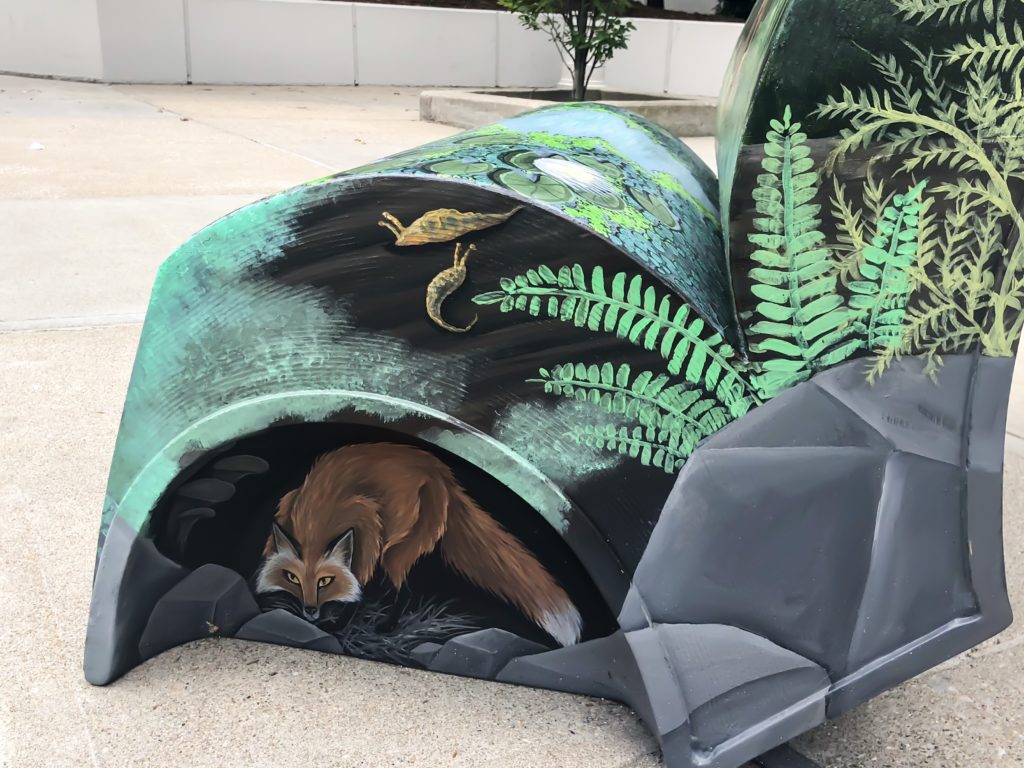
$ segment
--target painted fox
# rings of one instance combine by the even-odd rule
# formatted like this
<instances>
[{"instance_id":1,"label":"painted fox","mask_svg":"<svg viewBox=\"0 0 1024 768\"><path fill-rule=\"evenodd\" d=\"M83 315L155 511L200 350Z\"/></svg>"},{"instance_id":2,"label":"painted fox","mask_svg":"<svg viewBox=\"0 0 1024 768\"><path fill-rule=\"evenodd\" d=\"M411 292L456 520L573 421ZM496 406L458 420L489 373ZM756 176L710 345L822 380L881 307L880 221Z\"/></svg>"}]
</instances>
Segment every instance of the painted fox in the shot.
<instances>
[{"instance_id":1,"label":"painted fox","mask_svg":"<svg viewBox=\"0 0 1024 768\"><path fill-rule=\"evenodd\" d=\"M326 454L317 461L300 487L282 496L264 551L264 561L255 577L258 594L284 590L300 601L307 620L316 621L323 606L333 602L348 603L360 600L363 587L381 567L393 586L400 589L415 562L438 548L447 564L469 581L513 605L565 647L577 643L581 632L581 616L567 594L525 546L478 506L457 482L449 467L431 453L409 446L379 443L348 446Z\"/></svg>"}]
</instances>

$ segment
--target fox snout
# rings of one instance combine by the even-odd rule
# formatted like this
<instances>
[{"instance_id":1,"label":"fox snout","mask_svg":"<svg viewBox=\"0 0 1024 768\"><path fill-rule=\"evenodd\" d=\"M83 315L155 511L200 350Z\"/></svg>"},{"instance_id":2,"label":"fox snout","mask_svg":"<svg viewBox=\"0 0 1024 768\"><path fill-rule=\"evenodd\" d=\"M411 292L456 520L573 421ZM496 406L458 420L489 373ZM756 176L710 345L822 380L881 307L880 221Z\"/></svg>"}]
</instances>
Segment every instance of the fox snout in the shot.
<instances>
[{"instance_id":1,"label":"fox snout","mask_svg":"<svg viewBox=\"0 0 1024 768\"><path fill-rule=\"evenodd\" d=\"M326 544L297 540L275 522L265 552L265 557L256 579L256 593L285 592L291 596L301 610L300 615L308 621L316 622L320 619L324 606L330 603L351 603L362 599L361 587L351 569L354 541L353 531L349 530Z\"/></svg>"}]
</instances>

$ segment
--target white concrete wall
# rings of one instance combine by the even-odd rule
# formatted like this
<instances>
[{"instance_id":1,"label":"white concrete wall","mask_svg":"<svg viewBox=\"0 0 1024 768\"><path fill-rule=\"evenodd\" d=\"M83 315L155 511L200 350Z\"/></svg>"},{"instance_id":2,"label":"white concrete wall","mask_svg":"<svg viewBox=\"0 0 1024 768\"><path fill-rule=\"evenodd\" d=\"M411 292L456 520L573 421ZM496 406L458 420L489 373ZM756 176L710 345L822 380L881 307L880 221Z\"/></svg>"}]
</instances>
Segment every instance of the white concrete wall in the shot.
<instances>
[{"instance_id":1,"label":"white concrete wall","mask_svg":"<svg viewBox=\"0 0 1024 768\"><path fill-rule=\"evenodd\" d=\"M604 87L609 89L689 96L718 96L730 58L743 27L740 23L708 21L670 21L654 19L633 19L636 29L631 35L629 47L617 53L604 67Z\"/></svg>"},{"instance_id":2,"label":"white concrete wall","mask_svg":"<svg viewBox=\"0 0 1024 768\"><path fill-rule=\"evenodd\" d=\"M672 23L657 19L632 18L635 28L630 34L627 48L616 52L612 59L603 66L603 87L615 90L627 90L655 94L666 93L668 48Z\"/></svg>"},{"instance_id":3,"label":"white concrete wall","mask_svg":"<svg viewBox=\"0 0 1024 768\"><path fill-rule=\"evenodd\" d=\"M0 71L90 79L101 79L104 75L96 0L0 0Z\"/></svg>"},{"instance_id":4,"label":"white concrete wall","mask_svg":"<svg viewBox=\"0 0 1024 768\"><path fill-rule=\"evenodd\" d=\"M497 85L501 87L551 85L557 82L561 76L563 65L557 49L545 33L530 30L523 27L516 17L509 13L497 13Z\"/></svg>"},{"instance_id":5,"label":"white concrete wall","mask_svg":"<svg viewBox=\"0 0 1024 768\"><path fill-rule=\"evenodd\" d=\"M187 75L185 36L185 0L97 0L103 64L103 79L110 81L132 81L166 83L185 82ZM21 0L28 3L35 0Z\"/></svg>"},{"instance_id":6,"label":"white concrete wall","mask_svg":"<svg viewBox=\"0 0 1024 768\"><path fill-rule=\"evenodd\" d=\"M116 81L263 84L360 84L423 86L542 87L555 85L563 73L557 50L544 33L525 30L511 14L502 12L303 0L0 0L0 70ZM603 88L658 94L716 96L742 25L730 23L637 19L628 49L621 51L602 69ZM693 5L712 0L679 0Z\"/></svg>"},{"instance_id":7,"label":"white concrete wall","mask_svg":"<svg viewBox=\"0 0 1024 768\"><path fill-rule=\"evenodd\" d=\"M493 85L497 83L497 13L487 11L365 4L355 4L356 74L358 83L370 85L409 85L430 84L460 86Z\"/></svg>"},{"instance_id":8,"label":"white concrete wall","mask_svg":"<svg viewBox=\"0 0 1024 768\"><path fill-rule=\"evenodd\" d=\"M664 0L664 8L670 11L696 13L714 14L718 8L719 0Z\"/></svg>"},{"instance_id":9,"label":"white concrete wall","mask_svg":"<svg viewBox=\"0 0 1024 768\"><path fill-rule=\"evenodd\" d=\"M187 22L191 82L198 83L292 84L354 84L353 6L349 3L321 2L314 0L187 0L188 15Z\"/></svg>"},{"instance_id":10,"label":"white concrete wall","mask_svg":"<svg viewBox=\"0 0 1024 768\"><path fill-rule=\"evenodd\" d=\"M689 21L678 21L671 24L671 38L669 43L666 92L673 93L712 96L718 96L729 62L744 25L737 23Z\"/></svg>"}]
</instances>

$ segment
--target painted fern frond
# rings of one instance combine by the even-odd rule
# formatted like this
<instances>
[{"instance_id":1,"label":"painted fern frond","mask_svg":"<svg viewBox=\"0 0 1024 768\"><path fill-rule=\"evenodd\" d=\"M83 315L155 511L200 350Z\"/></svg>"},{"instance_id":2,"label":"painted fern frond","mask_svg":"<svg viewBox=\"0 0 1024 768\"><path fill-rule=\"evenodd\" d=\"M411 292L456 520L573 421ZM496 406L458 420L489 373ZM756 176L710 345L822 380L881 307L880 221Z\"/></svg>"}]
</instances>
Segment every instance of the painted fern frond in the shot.
<instances>
[{"instance_id":1,"label":"painted fern frond","mask_svg":"<svg viewBox=\"0 0 1024 768\"><path fill-rule=\"evenodd\" d=\"M837 241L833 251L833 258L837 274L844 285L860 276L858 269L859 255L867 244L864 234L863 210L854 210L848 199L845 186L840 182L838 177L833 177L834 189L832 197L832 213L837 229Z\"/></svg>"},{"instance_id":2,"label":"painted fern frond","mask_svg":"<svg viewBox=\"0 0 1024 768\"><path fill-rule=\"evenodd\" d=\"M945 60L934 51L930 49L926 52L918 48L908 41L904 41L904 45L910 52L910 62L916 70L922 84L924 93L932 109L950 122L955 122L957 106L953 99L949 80L944 73Z\"/></svg>"},{"instance_id":3,"label":"painted fern frond","mask_svg":"<svg viewBox=\"0 0 1024 768\"><path fill-rule=\"evenodd\" d=\"M608 280L601 266L595 266L589 274L578 264L560 268L557 274L545 265L513 278L501 278L499 290L478 295L472 300L479 305L498 305L502 312L522 311L534 316L545 316L571 323L580 328L611 333L645 349L658 352L667 362L668 371L713 393L734 417L761 403L739 366L734 349L689 306L646 285L642 277L618 273Z\"/></svg>"},{"instance_id":4,"label":"painted fern frond","mask_svg":"<svg viewBox=\"0 0 1024 768\"><path fill-rule=\"evenodd\" d=\"M751 350L766 357L755 380L763 397L771 397L782 389L810 377L816 371L845 360L864 343L854 335L853 317L837 291L837 277L820 228L819 207L814 201L818 192L818 177L799 123L793 123L788 106L782 121L772 120L764 149L763 170L753 195L759 217L754 219L754 230L747 238L756 247L750 257L758 266L750 270L751 291L759 301L754 312L762 319L750 326Z\"/></svg>"},{"instance_id":5,"label":"painted fern frond","mask_svg":"<svg viewBox=\"0 0 1024 768\"><path fill-rule=\"evenodd\" d=\"M670 433L653 427L608 425L584 425L574 427L567 435L579 445L617 452L638 460L645 466L654 466L672 474L681 468L700 440L699 435Z\"/></svg>"},{"instance_id":6,"label":"painted fern frond","mask_svg":"<svg viewBox=\"0 0 1024 768\"><path fill-rule=\"evenodd\" d=\"M906 72L895 55L891 54L878 54L869 52L875 68L889 84L895 97L895 103L901 108L907 111L916 111L923 95L914 82L913 78Z\"/></svg>"},{"instance_id":7,"label":"painted fern frond","mask_svg":"<svg viewBox=\"0 0 1024 768\"><path fill-rule=\"evenodd\" d=\"M984 31L980 38L968 36L966 41L948 48L942 56L952 64L959 64L965 71L974 64L980 68L990 67L999 71L1008 72L1019 66L1024 58L1024 33L1019 22L1014 21L1012 27L1000 18L991 30Z\"/></svg>"},{"instance_id":8,"label":"painted fern frond","mask_svg":"<svg viewBox=\"0 0 1024 768\"><path fill-rule=\"evenodd\" d=\"M1007 0L895 0L894 5L907 21L924 22L934 19L945 22L959 24L969 21L977 21L981 16L990 21L1002 14Z\"/></svg>"},{"instance_id":9,"label":"painted fern frond","mask_svg":"<svg viewBox=\"0 0 1024 768\"><path fill-rule=\"evenodd\" d=\"M933 206L935 197L929 197L922 200L917 223L918 232L915 258L906 270L906 274L909 285L909 298L927 289L926 283L930 280L929 273L942 250L945 241L940 237L938 217ZM897 359L914 351L907 318L905 317L898 344L880 347L875 350L868 372L868 382L872 383ZM908 303L906 311L909 317L910 311Z\"/></svg>"},{"instance_id":10,"label":"painted fern frond","mask_svg":"<svg viewBox=\"0 0 1024 768\"><path fill-rule=\"evenodd\" d=\"M984 210L992 208L999 210L1003 208L1003 200L1000 189L989 183L979 180L970 179L961 177L954 182L948 182L936 185L933 189L935 193L944 196L947 200L964 204L971 210Z\"/></svg>"},{"instance_id":11,"label":"painted fern frond","mask_svg":"<svg viewBox=\"0 0 1024 768\"><path fill-rule=\"evenodd\" d=\"M634 374L629 365L566 363L549 369L540 369L539 378L528 381L543 384L545 392L593 404L610 414L621 415L646 427L654 427L667 432L692 431L707 436L724 427L732 418L729 412L701 389L686 383L673 383L669 376L646 371Z\"/></svg>"},{"instance_id":12,"label":"painted fern frond","mask_svg":"<svg viewBox=\"0 0 1024 768\"><path fill-rule=\"evenodd\" d=\"M865 206L866 216L865 223L873 228L877 228L878 223L882 218L884 211L891 203L894 193L886 191L886 187L883 181L879 179L869 170L867 174L863 190L863 198Z\"/></svg>"},{"instance_id":13,"label":"painted fern frond","mask_svg":"<svg viewBox=\"0 0 1024 768\"><path fill-rule=\"evenodd\" d=\"M919 231L919 218L923 205L921 198L926 182L921 182L902 195L896 195L891 205L886 207L874 238L861 250L858 268L861 279L850 282L848 286L852 294L849 305L859 316L865 329L868 349L875 350L901 347L903 340L907 303L911 290L909 271L917 258Z\"/></svg>"},{"instance_id":14,"label":"painted fern frond","mask_svg":"<svg viewBox=\"0 0 1024 768\"><path fill-rule=\"evenodd\" d=\"M941 139L933 139L927 147L920 147L915 150L912 155L904 159L903 168L907 171L923 170L936 165L944 165L952 171L959 171L963 169L967 170L973 160L972 156L960 146L947 140Z\"/></svg>"}]
</instances>

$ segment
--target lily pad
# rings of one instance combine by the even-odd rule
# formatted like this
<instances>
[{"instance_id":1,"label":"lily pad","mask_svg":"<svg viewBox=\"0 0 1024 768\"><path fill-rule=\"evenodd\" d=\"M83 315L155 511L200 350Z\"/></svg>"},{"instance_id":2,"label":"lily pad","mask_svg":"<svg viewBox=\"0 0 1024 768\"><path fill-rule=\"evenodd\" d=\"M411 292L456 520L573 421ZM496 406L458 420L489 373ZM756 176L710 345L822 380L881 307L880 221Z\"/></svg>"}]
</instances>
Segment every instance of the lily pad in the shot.
<instances>
[{"instance_id":1,"label":"lily pad","mask_svg":"<svg viewBox=\"0 0 1024 768\"><path fill-rule=\"evenodd\" d=\"M643 208L667 227L674 228L678 225L674 216L662 200L655 196L649 195L642 191L637 189L631 189L630 194Z\"/></svg>"},{"instance_id":2,"label":"lily pad","mask_svg":"<svg viewBox=\"0 0 1024 768\"><path fill-rule=\"evenodd\" d=\"M599 172L608 179L621 180L625 175L623 170L618 166L609 162L604 162L585 155L581 155L575 158L578 162L582 163Z\"/></svg>"},{"instance_id":3,"label":"lily pad","mask_svg":"<svg viewBox=\"0 0 1024 768\"><path fill-rule=\"evenodd\" d=\"M518 171L504 170L495 174L494 179L501 185L513 191L541 202L550 203L564 203L573 199L573 192L567 186L556 180L540 173L534 178Z\"/></svg>"},{"instance_id":4,"label":"lily pad","mask_svg":"<svg viewBox=\"0 0 1024 768\"><path fill-rule=\"evenodd\" d=\"M453 159L434 163L427 166L428 170L439 175L452 176L471 176L486 173L493 170L494 166L486 162L476 162Z\"/></svg>"},{"instance_id":5,"label":"lily pad","mask_svg":"<svg viewBox=\"0 0 1024 768\"><path fill-rule=\"evenodd\" d=\"M534 152L527 150L519 150L507 154L502 158L505 162L522 170L530 172L535 172L534 163L540 156Z\"/></svg>"}]
</instances>

